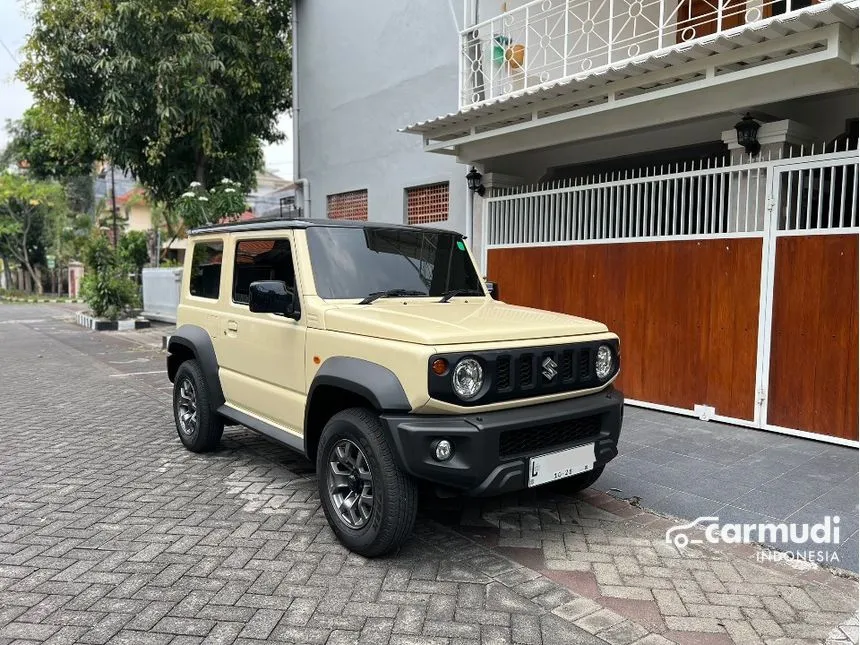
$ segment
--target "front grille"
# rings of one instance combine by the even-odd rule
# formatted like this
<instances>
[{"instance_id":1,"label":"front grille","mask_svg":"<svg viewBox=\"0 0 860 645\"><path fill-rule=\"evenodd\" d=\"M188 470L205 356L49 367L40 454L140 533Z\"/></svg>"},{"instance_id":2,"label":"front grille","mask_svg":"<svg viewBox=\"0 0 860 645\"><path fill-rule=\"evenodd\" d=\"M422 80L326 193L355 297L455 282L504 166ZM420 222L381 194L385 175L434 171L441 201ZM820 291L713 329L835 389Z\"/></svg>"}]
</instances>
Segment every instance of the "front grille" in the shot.
<instances>
[{"instance_id":1,"label":"front grille","mask_svg":"<svg viewBox=\"0 0 860 645\"><path fill-rule=\"evenodd\" d=\"M510 356L500 356L497 360L496 386L500 390L504 390L509 388L511 384L510 379L511 374L510 370L511 364Z\"/></svg>"},{"instance_id":2,"label":"front grille","mask_svg":"<svg viewBox=\"0 0 860 645\"><path fill-rule=\"evenodd\" d=\"M570 444L596 438L600 430L600 417L595 415L588 417L563 421L536 427L504 431L500 433L499 455L504 458L519 455L544 452L549 452L556 448L560 448Z\"/></svg>"},{"instance_id":3,"label":"front grille","mask_svg":"<svg viewBox=\"0 0 860 645\"><path fill-rule=\"evenodd\" d=\"M588 349L584 349L579 352L578 378L581 380L587 380L591 375L591 351Z\"/></svg>"},{"instance_id":4,"label":"front grille","mask_svg":"<svg viewBox=\"0 0 860 645\"><path fill-rule=\"evenodd\" d=\"M573 378L573 350L564 350L561 355L561 360L559 372L562 381L567 382Z\"/></svg>"},{"instance_id":5,"label":"front grille","mask_svg":"<svg viewBox=\"0 0 860 645\"><path fill-rule=\"evenodd\" d=\"M604 343L613 347L617 364L617 350L614 341L598 340L567 344L469 352L449 352L431 355L428 365L428 392L432 398L460 405L480 405L503 401L597 388L605 383L596 377L594 367L594 359L598 347ZM453 391L450 373L436 374L431 367L434 360L441 358L453 366L465 357L475 357L482 365L488 384L483 393L466 403Z\"/></svg>"},{"instance_id":6,"label":"front grille","mask_svg":"<svg viewBox=\"0 0 860 645\"><path fill-rule=\"evenodd\" d=\"M519 361L519 386L523 389L527 389L534 386L534 358L532 354L521 354Z\"/></svg>"}]
</instances>

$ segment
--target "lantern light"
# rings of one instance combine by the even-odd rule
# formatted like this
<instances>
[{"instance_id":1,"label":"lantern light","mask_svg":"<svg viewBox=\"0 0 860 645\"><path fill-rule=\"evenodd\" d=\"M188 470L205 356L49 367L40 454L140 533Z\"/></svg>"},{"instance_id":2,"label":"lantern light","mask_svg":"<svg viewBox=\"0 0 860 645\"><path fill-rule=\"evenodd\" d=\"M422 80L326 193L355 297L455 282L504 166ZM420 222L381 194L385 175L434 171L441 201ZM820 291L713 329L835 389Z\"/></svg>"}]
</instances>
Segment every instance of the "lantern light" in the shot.
<instances>
[{"instance_id":1,"label":"lantern light","mask_svg":"<svg viewBox=\"0 0 860 645\"><path fill-rule=\"evenodd\" d=\"M761 124L756 121L748 112L741 121L736 124L735 127L737 134L737 143L744 148L747 154L754 155L759 153L761 146L757 138L757 134Z\"/></svg>"}]
</instances>

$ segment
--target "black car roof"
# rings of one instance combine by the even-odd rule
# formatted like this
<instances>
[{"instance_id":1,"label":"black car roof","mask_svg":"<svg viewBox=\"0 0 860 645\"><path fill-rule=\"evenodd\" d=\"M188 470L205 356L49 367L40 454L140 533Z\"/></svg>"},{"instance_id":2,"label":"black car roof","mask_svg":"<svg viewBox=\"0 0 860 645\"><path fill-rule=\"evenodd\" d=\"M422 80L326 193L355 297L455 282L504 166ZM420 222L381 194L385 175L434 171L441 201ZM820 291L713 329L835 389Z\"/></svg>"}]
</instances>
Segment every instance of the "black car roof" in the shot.
<instances>
[{"instance_id":1,"label":"black car roof","mask_svg":"<svg viewBox=\"0 0 860 645\"><path fill-rule=\"evenodd\" d=\"M257 218L258 219L211 225L193 229L187 234L191 236L216 232L228 232L261 231L289 229L306 229L316 227L341 228L359 228L396 229L458 234L458 232L444 229L390 223L347 220L310 219Z\"/></svg>"}]
</instances>

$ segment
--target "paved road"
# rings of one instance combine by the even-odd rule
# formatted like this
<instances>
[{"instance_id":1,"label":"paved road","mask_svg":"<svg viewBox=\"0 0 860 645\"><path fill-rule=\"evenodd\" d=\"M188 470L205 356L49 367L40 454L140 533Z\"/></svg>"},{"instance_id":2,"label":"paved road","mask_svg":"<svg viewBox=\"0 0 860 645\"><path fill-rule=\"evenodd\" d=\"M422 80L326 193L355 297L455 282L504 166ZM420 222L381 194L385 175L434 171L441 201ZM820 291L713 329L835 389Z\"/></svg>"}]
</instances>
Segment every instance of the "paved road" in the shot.
<instances>
[{"instance_id":1,"label":"paved road","mask_svg":"<svg viewBox=\"0 0 860 645\"><path fill-rule=\"evenodd\" d=\"M818 569L801 571L782 565L758 564L755 547L689 547L682 552L662 540L670 521L594 490L575 498L548 489L481 502L424 500L415 535L397 555L371 561L348 553L335 542L320 510L312 467L303 459L242 429L228 429L219 452L201 456L184 451L174 432L162 353L146 343L158 335L89 333L68 323L71 306L0 305L0 557L0 645L15 643L389 643L395 645L633 643L640 645L729 643L781 645L791 643L856 642L857 580Z\"/></svg>"}]
</instances>

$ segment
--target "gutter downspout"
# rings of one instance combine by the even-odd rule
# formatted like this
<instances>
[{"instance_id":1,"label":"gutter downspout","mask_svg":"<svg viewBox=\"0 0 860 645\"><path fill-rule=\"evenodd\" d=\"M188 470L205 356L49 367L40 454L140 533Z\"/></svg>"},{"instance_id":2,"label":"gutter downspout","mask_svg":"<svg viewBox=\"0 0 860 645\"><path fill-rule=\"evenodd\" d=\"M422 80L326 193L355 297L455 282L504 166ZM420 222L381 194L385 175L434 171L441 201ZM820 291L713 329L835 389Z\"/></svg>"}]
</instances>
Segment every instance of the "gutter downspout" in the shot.
<instances>
[{"instance_id":1,"label":"gutter downspout","mask_svg":"<svg viewBox=\"0 0 860 645\"><path fill-rule=\"evenodd\" d=\"M476 243L474 235L474 207L475 193L467 187L466 218L466 236L469 241L470 247L473 253L477 253ZM479 8L478 6L479 0L473 0L473 15L468 17L468 2L464 2L464 30L466 27L466 22L470 26L477 24L479 15ZM467 165L467 173L468 171L468 163Z\"/></svg>"},{"instance_id":2,"label":"gutter downspout","mask_svg":"<svg viewBox=\"0 0 860 645\"><path fill-rule=\"evenodd\" d=\"M298 72L298 47L297 43L298 31L298 0L296 0L292 6L292 84L293 140L293 150L294 164L293 179L294 183L301 186L301 191L303 200L302 215L306 219L311 217L311 205L309 179L301 177L300 167L299 122L300 114Z\"/></svg>"}]
</instances>

